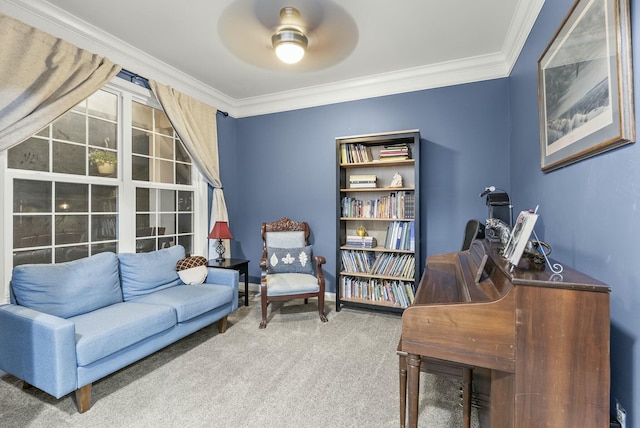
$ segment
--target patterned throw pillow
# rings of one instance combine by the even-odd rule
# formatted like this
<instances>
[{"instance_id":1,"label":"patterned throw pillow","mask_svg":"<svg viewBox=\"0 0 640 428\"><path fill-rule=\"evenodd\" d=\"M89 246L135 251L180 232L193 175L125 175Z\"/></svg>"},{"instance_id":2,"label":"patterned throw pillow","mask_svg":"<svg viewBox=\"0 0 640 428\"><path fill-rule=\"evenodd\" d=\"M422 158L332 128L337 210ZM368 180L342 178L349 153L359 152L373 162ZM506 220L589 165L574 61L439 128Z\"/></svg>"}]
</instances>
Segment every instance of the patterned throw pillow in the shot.
<instances>
[{"instance_id":1,"label":"patterned throw pillow","mask_svg":"<svg viewBox=\"0 0 640 428\"><path fill-rule=\"evenodd\" d=\"M279 248L267 247L267 273L271 274L278 273L298 273L313 274L312 257L312 245L298 248Z\"/></svg>"},{"instance_id":2,"label":"patterned throw pillow","mask_svg":"<svg viewBox=\"0 0 640 428\"><path fill-rule=\"evenodd\" d=\"M206 258L201 256L190 256L178 261L176 265L176 269L180 278L185 284L192 285L202 284L205 280L208 274L207 265L208 262Z\"/></svg>"}]
</instances>

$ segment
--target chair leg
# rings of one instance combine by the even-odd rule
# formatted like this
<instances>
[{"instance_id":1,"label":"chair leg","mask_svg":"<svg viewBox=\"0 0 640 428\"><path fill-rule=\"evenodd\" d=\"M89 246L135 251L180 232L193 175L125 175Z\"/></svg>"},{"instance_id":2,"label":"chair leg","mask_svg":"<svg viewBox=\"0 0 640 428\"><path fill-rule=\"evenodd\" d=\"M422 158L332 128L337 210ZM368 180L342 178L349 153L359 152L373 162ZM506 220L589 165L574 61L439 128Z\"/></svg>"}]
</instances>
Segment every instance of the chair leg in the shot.
<instances>
[{"instance_id":1,"label":"chair leg","mask_svg":"<svg viewBox=\"0 0 640 428\"><path fill-rule=\"evenodd\" d=\"M262 319L259 326L260 329L263 329L267 327L267 300L266 289L264 286L261 293L261 303Z\"/></svg>"},{"instance_id":2,"label":"chair leg","mask_svg":"<svg viewBox=\"0 0 640 428\"><path fill-rule=\"evenodd\" d=\"M76 398L77 406L79 413L83 413L89 410L91 406L91 393L92 383L84 386L76 390L75 394Z\"/></svg>"},{"instance_id":3,"label":"chair leg","mask_svg":"<svg viewBox=\"0 0 640 428\"><path fill-rule=\"evenodd\" d=\"M328 320L324 312L324 293L320 293L318 296L318 300L319 314L321 322L327 322Z\"/></svg>"}]
</instances>

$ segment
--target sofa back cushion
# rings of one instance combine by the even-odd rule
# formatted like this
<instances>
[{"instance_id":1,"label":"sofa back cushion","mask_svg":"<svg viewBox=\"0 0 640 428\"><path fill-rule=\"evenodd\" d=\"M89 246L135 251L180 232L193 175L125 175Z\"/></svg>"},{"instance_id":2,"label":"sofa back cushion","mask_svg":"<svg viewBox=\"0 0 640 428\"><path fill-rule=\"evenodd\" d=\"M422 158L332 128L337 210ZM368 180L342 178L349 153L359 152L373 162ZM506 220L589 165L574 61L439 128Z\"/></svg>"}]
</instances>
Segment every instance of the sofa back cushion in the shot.
<instances>
[{"instance_id":1,"label":"sofa back cushion","mask_svg":"<svg viewBox=\"0 0 640 428\"><path fill-rule=\"evenodd\" d=\"M119 280L118 263L117 257L114 253L106 252L69 262L54 264L29 264L16 266L13 270L11 282L12 296L17 304L58 317L67 318L82 314L123 301Z\"/></svg>"},{"instance_id":2,"label":"sofa back cushion","mask_svg":"<svg viewBox=\"0 0 640 428\"><path fill-rule=\"evenodd\" d=\"M177 245L168 248L146 253L122 253L119 255L120 263L120 273L123 295L125 301L176 285L182 284L176 269L177 262L185 257L185 252L184 247Z\"/></svg>"}]
</instances>

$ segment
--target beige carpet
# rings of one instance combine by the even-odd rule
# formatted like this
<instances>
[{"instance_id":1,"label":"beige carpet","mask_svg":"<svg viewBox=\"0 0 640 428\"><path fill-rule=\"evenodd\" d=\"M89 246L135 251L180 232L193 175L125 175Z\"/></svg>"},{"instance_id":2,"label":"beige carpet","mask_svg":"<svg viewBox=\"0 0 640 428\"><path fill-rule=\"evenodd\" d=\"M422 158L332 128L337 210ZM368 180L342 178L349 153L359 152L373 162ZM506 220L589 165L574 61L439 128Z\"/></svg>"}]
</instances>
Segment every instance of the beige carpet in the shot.
<instances>
[{"instance_id":1,"label":"beige carpet","mask_svg":"<svg viewBox=\"0 0 640 428\"><path fill-rule=\"evenodd\" d=\"M0 425L4 427L308 427L399 427L398 392L398 361L395 351L401 329L401 317L394 315L345 309L336 313L332 304L327 307L329 323L320 323L315 300L305 306L301 300L269 306L269 328L259 331L260 308L258 299L254 297L248 307L242 307L229 318L230 326L225 334L218 334L216 327L208 327L94 384L91 410L84 414L77 414L74 393L58 400L36 389L22 390L19 381L7 374L0 378ZM460 385L451 379L422 374L420 427L461 427Z\"/></svg>"}]
</instances>

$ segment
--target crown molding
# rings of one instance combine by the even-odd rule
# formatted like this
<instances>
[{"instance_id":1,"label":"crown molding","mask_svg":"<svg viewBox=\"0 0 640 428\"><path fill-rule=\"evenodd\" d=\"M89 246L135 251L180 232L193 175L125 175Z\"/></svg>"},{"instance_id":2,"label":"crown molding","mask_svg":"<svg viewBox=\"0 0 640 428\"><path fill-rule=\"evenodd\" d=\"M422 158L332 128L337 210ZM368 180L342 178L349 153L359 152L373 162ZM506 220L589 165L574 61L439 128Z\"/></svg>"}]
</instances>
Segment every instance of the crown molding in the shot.
<instances>
[{"instance_id":1,"label":"crown molding","mask_svg":"<svg viewBox=\"0 0 640 428\"><path fill-rule=\"evenodd\" d=\"M0 12L4 13L89 51L103 56L142 76L161 82L228 113L233 117L240 118L332 104L486 80L507 77L513 67L545 0L520 1L502 51L487 55L364 77L250 98L235 99L140 50L104 31L42 0L0 0Z\"/></svg>"}]
</instances>

